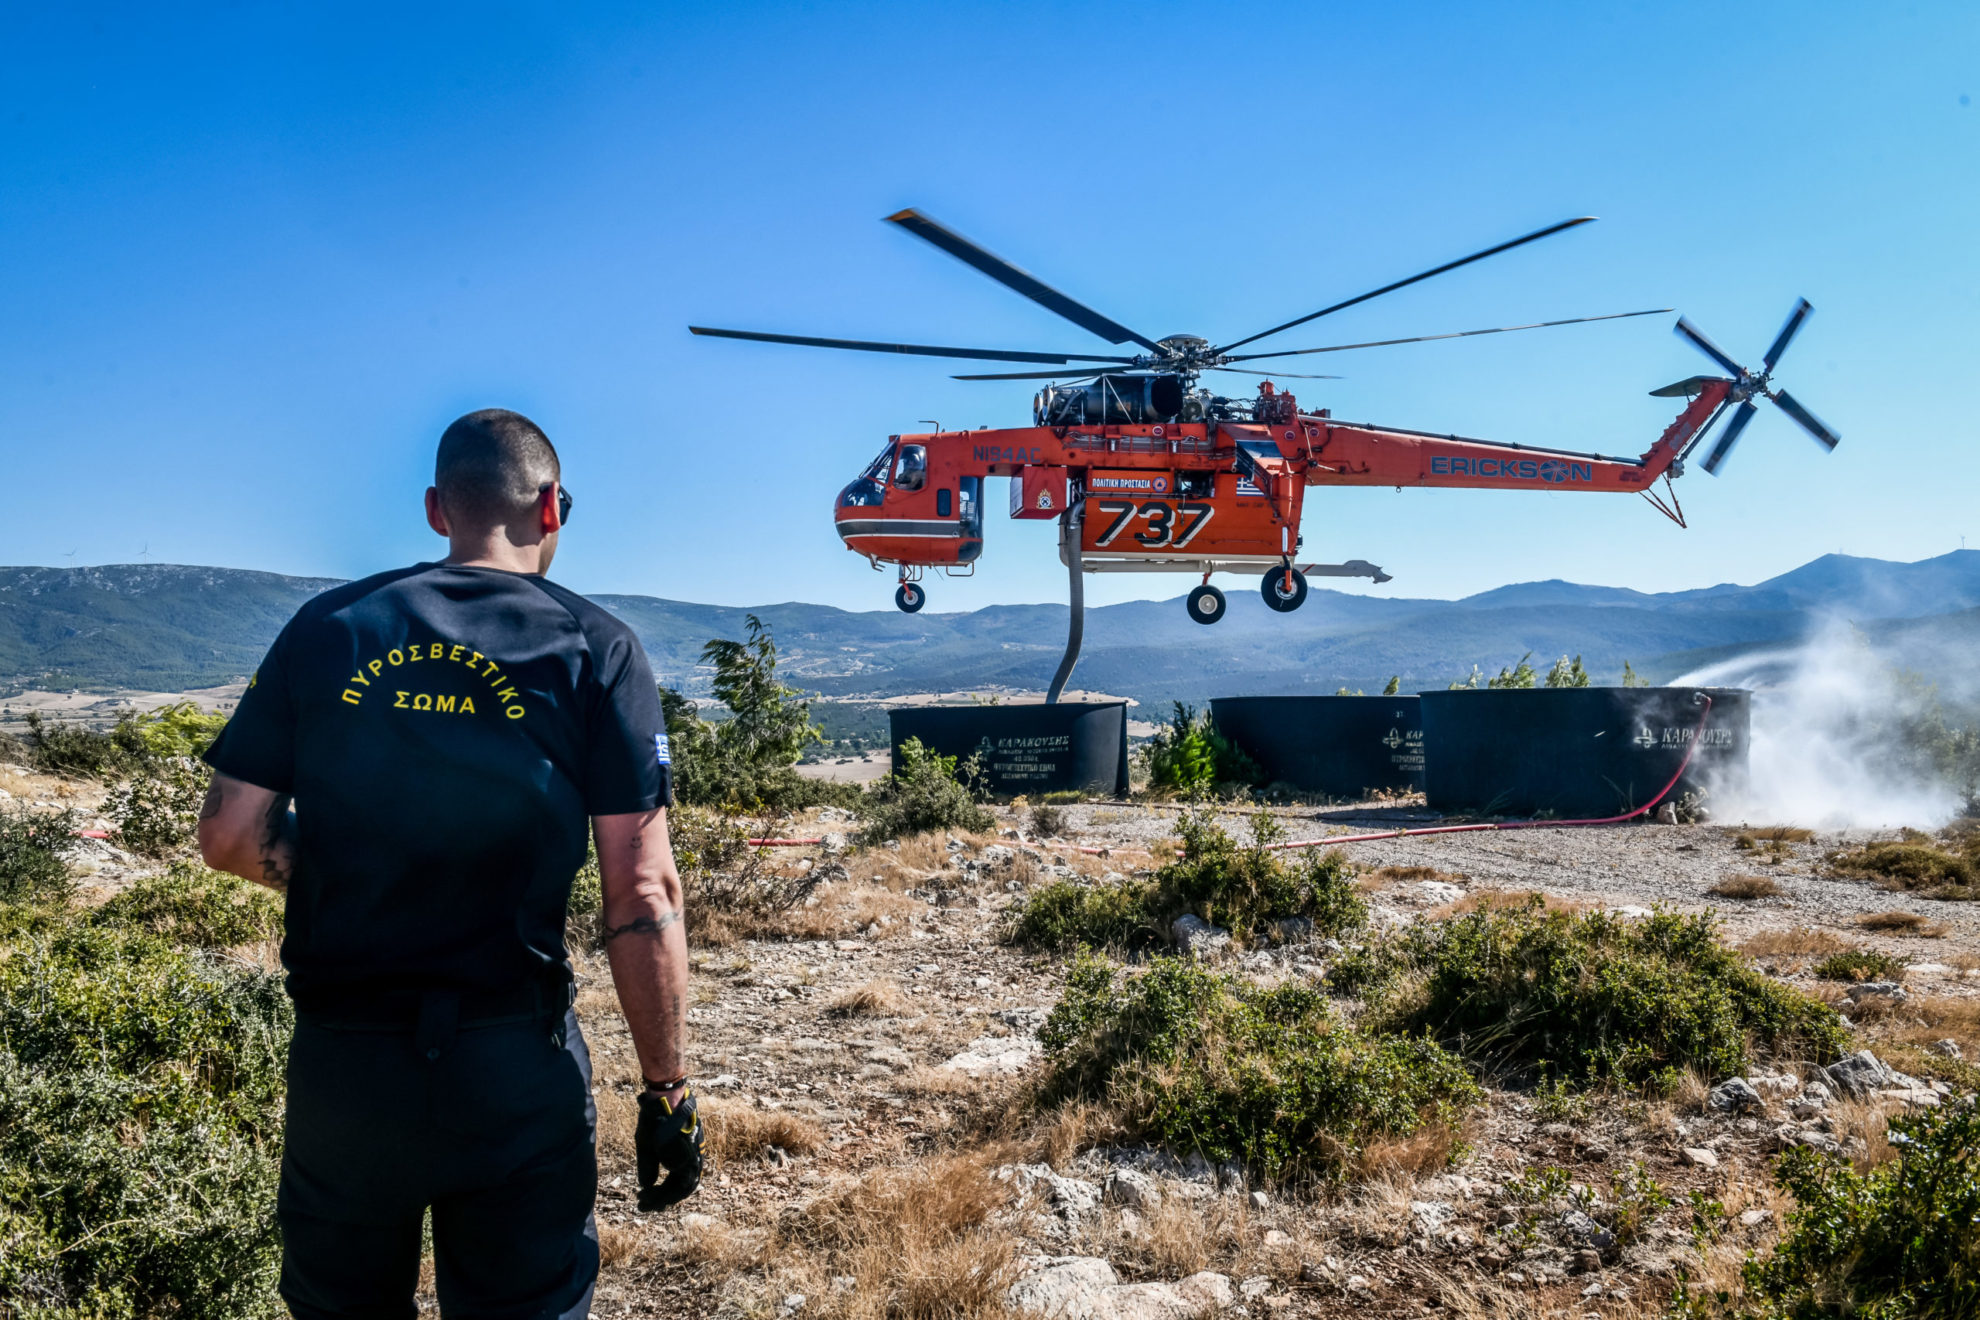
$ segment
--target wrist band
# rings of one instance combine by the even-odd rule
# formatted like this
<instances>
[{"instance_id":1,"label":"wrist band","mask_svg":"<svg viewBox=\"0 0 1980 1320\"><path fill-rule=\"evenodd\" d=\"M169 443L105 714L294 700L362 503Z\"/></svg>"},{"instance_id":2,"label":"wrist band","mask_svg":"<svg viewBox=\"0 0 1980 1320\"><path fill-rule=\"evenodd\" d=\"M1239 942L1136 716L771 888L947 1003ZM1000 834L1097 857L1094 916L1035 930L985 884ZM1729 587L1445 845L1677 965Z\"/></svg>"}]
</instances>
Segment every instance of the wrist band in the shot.
<instances>
[{"instance_id":1,"label":"wrist band","mask_svg":"<svg viewBox=\"0 0 1980 1320\"><path fill-rule=\"evenodd\" d=\"M642 1077L648 1090L665 1092L683 1088L687 1086L689 1079L685 1074L678 1078L668 1082L657 1082Z\"/></svg>"}]
</instances>

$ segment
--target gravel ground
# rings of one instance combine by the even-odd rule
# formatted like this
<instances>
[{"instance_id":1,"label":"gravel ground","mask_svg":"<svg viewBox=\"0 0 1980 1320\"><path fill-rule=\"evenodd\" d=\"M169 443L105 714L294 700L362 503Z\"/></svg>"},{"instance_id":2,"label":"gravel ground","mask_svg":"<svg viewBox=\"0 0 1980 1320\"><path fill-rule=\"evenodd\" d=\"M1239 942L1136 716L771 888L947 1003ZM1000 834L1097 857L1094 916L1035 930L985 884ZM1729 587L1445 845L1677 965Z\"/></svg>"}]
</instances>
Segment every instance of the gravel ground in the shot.
<instances>
[{"instance_id":1,"label":"gravel ground","mask_svg":"<svg viewBox=\"0 0 1980 1320\"><path fill-rule=\"evenodd\" d=\"M599 1210L608 1263L594 1313L601 1317L677 1313L741 1318L842 1313L802 1242L778 1236L801 1208L902 1170L934 1168L983 1140L969 1116L1005 1102L1034 1053L1031 1031L1059 994L1062 960L1023 954L998 942L1004 912L1022 891L968 865L988 839L943 854L936 839L914 849L854 857L850 886L888 894L896 919L819 938L748 940L695 953L692 1064L713 1114L791 1115L815 1127L813 1154L731 1153L691 1204L661 1215L635 1214L627 1168L632 1067L630 1045L598 960L586 963L582 1009L599 1063L603 1192ZM1321 1195L1265 1196L1133 1150L1076 1145L1050 1168L1002 1155L1012 1200L992 1218L1035 1278L1051 1278L1045 1259L1104 1260L1135 1309L1071 1311L1067 1315L1182 1317L1205 1268L1235 1292L1223 1313L1296 1317L1458 1315L1657 1316L1677 1268L1700 1269L1684 1208L1657 1216L1638 1241L1598 1256L1561 1237L1560 1212L1509 1211L1506 1184L1547 1165L1602 1193L1638 1162L1677 1200L1693 1190L1722 1201L1728 1213L1719 1266L1771 1241L1784 1205L1765 1172L1800 1077L1782 1074L1761 1113L1713 1114L1696 1097L1669 1104L1601 1094L1568 1124L1524 1095L1490 1090L1459 1163ZM1943 1000L1975 993L1951 962L1973 946L1975 928L1962 905L1924 901L1821 875L1827 853L1877 834L1828 832L1767 854L1734 848L1738 827L1643 825L1431 836L1352 845L1380 921L1414 920L1481 890L1531 890L1600 907L1716 907L1736 943L1755 930L1815 926L1853 944L1892 949L1920 962L1908 984ZM1091 875L1149 865L1147 849L1174 835L1177 807L1100 803L1066 807L1067 837L1035 844L1042 870L1059 863ZM1146 1219L1104 1204L1082 1216L1069 1209L1127 1166L1155 1169L1166 1192L1195 1208L1194 1254L1153 1245ZM1275 809L1290 838L1435 823L1420 806ZM1869 935L1854 918L1898 908L1951 927L1936 940ZM1838 1110L1823 1123L1852 1151L1879 1138L1882 1111ZM1704 891L1728 876L1769 874L1785 892L1753 903L1711 899ZM878 982L899 990L893 1008L860 1014L834 1010L852 990ZM1297 947L1235 962L1252 975L1293 975L1310 950ZM962 1057L1005 1059L1016 1071L958 1069ZM1517 1242L1503 1232L1522 1215L1539 1226ZM1770 969L1812 986L1799 961ZM1388 874L1384 868L1430 868L1438 878ZM1000 812L1005 845L1022 817ZM1225 827L1245 831L1244 814L1231 812Z\"/></svg>"}]
</instances>

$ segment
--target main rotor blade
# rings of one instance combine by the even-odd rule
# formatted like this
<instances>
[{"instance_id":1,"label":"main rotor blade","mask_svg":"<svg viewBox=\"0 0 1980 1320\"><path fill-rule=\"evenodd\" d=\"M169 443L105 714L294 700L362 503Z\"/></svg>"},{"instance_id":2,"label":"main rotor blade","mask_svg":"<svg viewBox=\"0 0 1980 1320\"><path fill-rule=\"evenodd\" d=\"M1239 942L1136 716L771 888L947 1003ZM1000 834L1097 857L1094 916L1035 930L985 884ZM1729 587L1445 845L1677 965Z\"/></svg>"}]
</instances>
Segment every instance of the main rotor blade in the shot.
<instances>
[{"instance_id":1,"label":"main rotor blade","mask_svg":"<svg viewBox=\"0 0 1980 1320\"><path fill-rule=\"evenodd\" d=\"M1746 376L1745 369L1711 341L1686 318L1682 317L1674 328L1676 333L1688 339L1704 353L1736 378Z\"/></svg>"},{"instance_id":2,"label":"main rotor blade","mask_svg":"<svg viewBox=\"0 0 1980 1320\"><path fill-rule=\"evenodd\" d=\"M1704 470L1715 475L1733 447L1739 436L1757 411L1757 406L1748 398L1734 413L1721 436L1703 464Z\"/></svg>"},{"instance_id":3,"label":"main rotor blade","mask_svg":"<svg viewBox=\"0 0 1980 1320\"><path fill-rule=\"evenodd\" d=\"M1111 367L1092 368L1068 368L1052 371L953 375L951 379L971 381L1068 379L1094 376L1112 371Z\"/></svg>"},{"instance_id":4,"label":"main rotor blade","mask_svg":"<svg viewBox=\"0 0 1980 1320\"><path fill-rule=\"evenodd\" d=\"M1115 344L1131 341L1156 352L1161 351L1155 342L1068 297L1029 274L910 208L885 218L1079 326Z\"/></svg>"},{"instance_id":5,"label":"main rotor blade","mask_svg":"<svg viewBox=\"0 0 1980 1320\"><path fill-rule=\"evenodd\" d=\"M1816 417L1784 390L1776 390L1769 393L1774 402L1829 450L1833 451L1840 442L1840 435Z\"/></svg>"},{"instance_id":6,"label":"main rotor blade","mask_svg":"<svg viewBox=\"0 0 1980 1320\"><path fill-rule=\"evenodd\" d=\"M1404 338L1264 353L1233 355L1229 361L1244 361L1432 341L1552 327L1573 324L1667 313L1673 309L1666 308L1626 313L1566 319L1508 327L1490 328Z\"/></svg>"},{"instance_id":7,"label":"main rotor blade","mask_svg":"<svg viewBox=\"0 0 1980 1320\"><path fill-rule=\"evenodd\" d=\"M1213 351L1219 354L1294 327L1485 258L1594 220L1591 215L1564 221L1459 259L1322 309L1316 312L1225 345Z\"/></svg>"},{"instance_id":8,"label":"main rotor blade","mask_svg":"<svg viewBox=\"0 0 1980 1320\"><path fill-rule=\"evenodd\" d=\"M1787 320L1763 359L1765 371L1771 372L1786 348L1812 310L1812 306L1805 298L1801 298Z\"/></svg>"},{"instance_id":9,"label":"main rotor blade","mask_svg":"<svg viewBox=\"0 0 1980 1320\"><path fill-rule=\"evenodd\" d=\"M1308 379L1329 379L1336 380L1344 378L1337 375L1309 374L1258 370L1230 367L1213 367L1206 370L1229 372L1236 374L1244 374L1262 377Z\"/></svg>"},{"instance_id":10,"label":"main rotor blade","mask_svg":"<svg viewBox=\"0 0 1980 1320\"><path fill-rule=\"evenodd\" d=\"M947 347L801 336L692 326L688 329L695 335L804 346L902 354L984 360L1064 364L1080 360L1127 364L1134 360L1127 357Z\"/></svg>"}]
</instances>

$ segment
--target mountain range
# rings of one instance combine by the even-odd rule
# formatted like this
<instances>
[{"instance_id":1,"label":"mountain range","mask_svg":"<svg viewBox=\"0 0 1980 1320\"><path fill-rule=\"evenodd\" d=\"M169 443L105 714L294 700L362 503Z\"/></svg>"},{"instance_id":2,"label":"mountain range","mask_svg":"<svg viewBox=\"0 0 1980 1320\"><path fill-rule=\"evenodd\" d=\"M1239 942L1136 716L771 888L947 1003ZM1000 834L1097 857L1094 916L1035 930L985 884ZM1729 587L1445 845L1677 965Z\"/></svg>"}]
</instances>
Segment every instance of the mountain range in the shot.
<instances>
[{"instance_id":1,"label":"mountain range","mask_svg":"<svg viewBox=\"0 0 1980 1320\"><path fill-rule=\"evenodd\" d=\"M1929 633L1943 654L1980 638L1980 551L1963 550L1910 564L1830 554L1765 582L1657 594L1556 580L1509 585L1458 600L1388 598L1315 589L1298 613L1276 615L1243 583L1228 584L1231 605L1223 622L1207 628L1189 621L1178 599L1091 608L1075 686L1157 703L1241 694L1374 690L1396 675L1407 690L1444 686L1479 665L1488 675L1530 653L1542 669L1558 655L1580 655L1597 682L1616 681L1626 660L1652 680L1667 680L1703 664L1801 640L1827 620L1850 620L1872 639ZM336 581L213 567L143 564L80 568L0 567L0 682L10 687L178 690L243 679L295 607ZM739 637L752 613L774 631L788 682L833 699L866 700L915 693L1043 690L1063 651L1068 615L1063 605L996 606L954 615L855 612L801 602L735 608L628 595L594 597L634 627L662 682L699 694L708 688L699 650L711 637Z\"/></svg>"}]
</instances>

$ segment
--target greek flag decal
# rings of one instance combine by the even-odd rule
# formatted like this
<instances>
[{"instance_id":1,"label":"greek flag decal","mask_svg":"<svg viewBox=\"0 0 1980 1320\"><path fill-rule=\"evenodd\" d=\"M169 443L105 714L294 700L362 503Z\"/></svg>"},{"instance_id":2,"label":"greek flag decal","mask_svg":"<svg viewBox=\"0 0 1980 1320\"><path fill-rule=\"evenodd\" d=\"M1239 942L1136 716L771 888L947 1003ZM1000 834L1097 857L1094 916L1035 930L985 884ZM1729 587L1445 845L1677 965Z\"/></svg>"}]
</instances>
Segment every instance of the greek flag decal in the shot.
<instances>
[{"instance_id":1,"label":"greek flag decal","mask_svg":"<svg viewBox=\"0 0 1980 1320\"><path fill-rule=\"evenodd\" d=\"M662 766L670 766L670 753L668 737L663 733L655 733L654 741L657 763Z\"/></svg>"}]
</instances>

